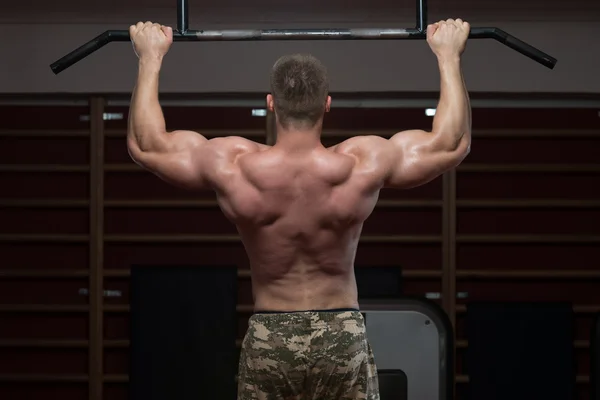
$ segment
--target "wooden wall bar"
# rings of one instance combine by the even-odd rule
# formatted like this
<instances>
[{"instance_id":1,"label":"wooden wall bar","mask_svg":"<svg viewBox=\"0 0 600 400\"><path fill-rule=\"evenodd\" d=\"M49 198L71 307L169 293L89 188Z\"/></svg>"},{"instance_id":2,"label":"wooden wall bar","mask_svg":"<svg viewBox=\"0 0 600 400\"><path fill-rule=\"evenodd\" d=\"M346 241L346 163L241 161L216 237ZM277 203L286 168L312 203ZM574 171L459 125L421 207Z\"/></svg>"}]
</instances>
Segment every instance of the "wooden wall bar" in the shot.
<instances>
[{"instance_id":1,"label":"wooden wall bar","mask_svg":"<svg viewBox=\"0 0 600 400\"><path fill-rule=\"evenodd\" d=\"M90 219L91 153L90 124L80 120L80 116L90 114L90 106L28 106L0 107L0 140L0 252L2 259L0 266L0 399L43 399L51 392L64 400L92 399L88 378L91 363L89 297L83 293L89 287L90 249Z\"/></svg>"},{"instance_id":2,"label":"wooden wall bar","mask_svg":"<svg viewBox=\"0 0 600 400\"><path fill-rule=\"evenodd\" d=\"M0 265L0 398L42 398L51 384L53 392L65 399L127 399L129 330L129 269L132 264L236 264L239 269L238 342L243 336L252 310L248 260L234 228L220 213L213 192L190 193L170 187L131 162L125 144L127 108L107 106L102 98L92 98L86 106L0 106L0 252L3 256ZM373 216L366 222L356 261L357 269L373 266L402 267L406 294L421 296L436 294L455 324L457 339L457 388L461 397L469 383L462 364L468 341L464 330L466 303L472 300L562 300L574 302L579 398L584 399L589 387L589 334L593 313L599 312L600 196L597 191L600 175L600 120L594 110L564 109L474 109L474 150L462 166L425 186L409 191L383 190ZM418 127L428 129L432 120L420 109L333 109L326 119L323 143L330 145L360 133L389 136L399 130ZM252 117L251 109L237 108L164 107L169 129L196 129L209 136L241 135L265 144L271 118ZM102 113L122 113L125 119L103 121Z\"/></svg>"}]
</instances>

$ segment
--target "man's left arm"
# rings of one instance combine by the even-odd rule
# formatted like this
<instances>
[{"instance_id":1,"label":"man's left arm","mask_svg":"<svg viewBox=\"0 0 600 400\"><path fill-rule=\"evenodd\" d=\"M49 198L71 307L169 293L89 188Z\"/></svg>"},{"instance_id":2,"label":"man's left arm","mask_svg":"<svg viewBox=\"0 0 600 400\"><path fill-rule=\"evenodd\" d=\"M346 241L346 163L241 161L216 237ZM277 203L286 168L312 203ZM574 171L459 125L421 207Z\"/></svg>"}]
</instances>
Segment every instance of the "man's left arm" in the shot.
<instances>
[{"instance_id":1,"label":"man's left arm","mask_svg":"<svg viewBox=\"0 0 600 400\"><path fill-rule=\"evenodd\" d=\"M208 188L209 184L206 174L206 163L210 161L208 140L198 133L190 131L179 131L167 132L165 120L159 101L159 76L163 58L172 43L172 29L156 24L140 23L130 28L130 33L139 61L138 79L132 96L129 116L127 136L127 145L130 156L137 164L150 171L171 184L190 189Z\"/></svg>"}]
</instances>

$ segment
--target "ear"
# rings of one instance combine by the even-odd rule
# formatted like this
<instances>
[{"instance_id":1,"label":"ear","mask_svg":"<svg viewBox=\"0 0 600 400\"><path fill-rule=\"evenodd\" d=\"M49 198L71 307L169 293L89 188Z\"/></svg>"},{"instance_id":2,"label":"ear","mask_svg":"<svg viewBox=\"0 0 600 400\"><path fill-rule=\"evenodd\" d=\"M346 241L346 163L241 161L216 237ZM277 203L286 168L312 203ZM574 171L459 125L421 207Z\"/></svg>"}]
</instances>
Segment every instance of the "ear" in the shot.
<instances>
[{"instance_id":1,"label":"ear","mask_svg":"<svg viewBox=\"0 0 600 400\"><path fill-rule=\"evenodd\" d=\"M266 97L266 104L267 108L270 112L274 112L274 100L272 95L270 94L269 93Z\"/></svg>"},{"instance_id":2,"label":"ear","mask_svg":"<svg viewBox=\"0 0 600 400\"><path fill-rule=\"evenodd\" d=\"M325 112L329 112L331 107L331 97L329 96L328 95L326 105Z\"/></svg>"}]
</instances>

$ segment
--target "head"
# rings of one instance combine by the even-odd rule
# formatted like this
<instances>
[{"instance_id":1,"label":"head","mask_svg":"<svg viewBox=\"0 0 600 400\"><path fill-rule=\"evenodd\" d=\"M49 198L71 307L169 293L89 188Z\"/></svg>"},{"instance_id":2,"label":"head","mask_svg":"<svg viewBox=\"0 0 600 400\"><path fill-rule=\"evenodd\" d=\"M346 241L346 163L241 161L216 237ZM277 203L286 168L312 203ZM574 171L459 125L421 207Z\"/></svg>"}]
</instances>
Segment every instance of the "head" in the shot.
<instances>
[{"instance_id":1,"label":"head","mask_svg":"<svg viewBox=\"0 0 600 400\"><path fill-rule=\"evenodd\" d=\"M295 54L281 57L273 66L270 77L271 93L267 97L268 108L276 113L279 124L285 129L291 129L300 130L313 128L322 123L324 113L329 111L331 102L329 95L329 82L326 68L318 59L311 55Z\"/></svg>"}]
</instances>

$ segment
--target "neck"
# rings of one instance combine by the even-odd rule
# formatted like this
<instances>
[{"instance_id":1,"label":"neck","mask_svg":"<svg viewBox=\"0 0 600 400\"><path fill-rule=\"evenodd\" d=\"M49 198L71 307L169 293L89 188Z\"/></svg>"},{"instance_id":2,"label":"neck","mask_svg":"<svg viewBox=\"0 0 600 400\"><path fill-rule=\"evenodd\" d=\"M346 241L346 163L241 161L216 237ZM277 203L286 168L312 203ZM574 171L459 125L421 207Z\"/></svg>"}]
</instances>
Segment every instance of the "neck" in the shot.
<instances>
[{"instance_id":1,"label":"neck","mask_svg":"<svg viewBox=\"0 0 600 400\"><path fill-rule=\"evenodd\" d=\"M319 123L315 127L306 129L284 128L278 122L276 130L277 130L275 147L294 152L311 150L322 146L321 139L321 126Z\"/></svg>"}]
</instances>

